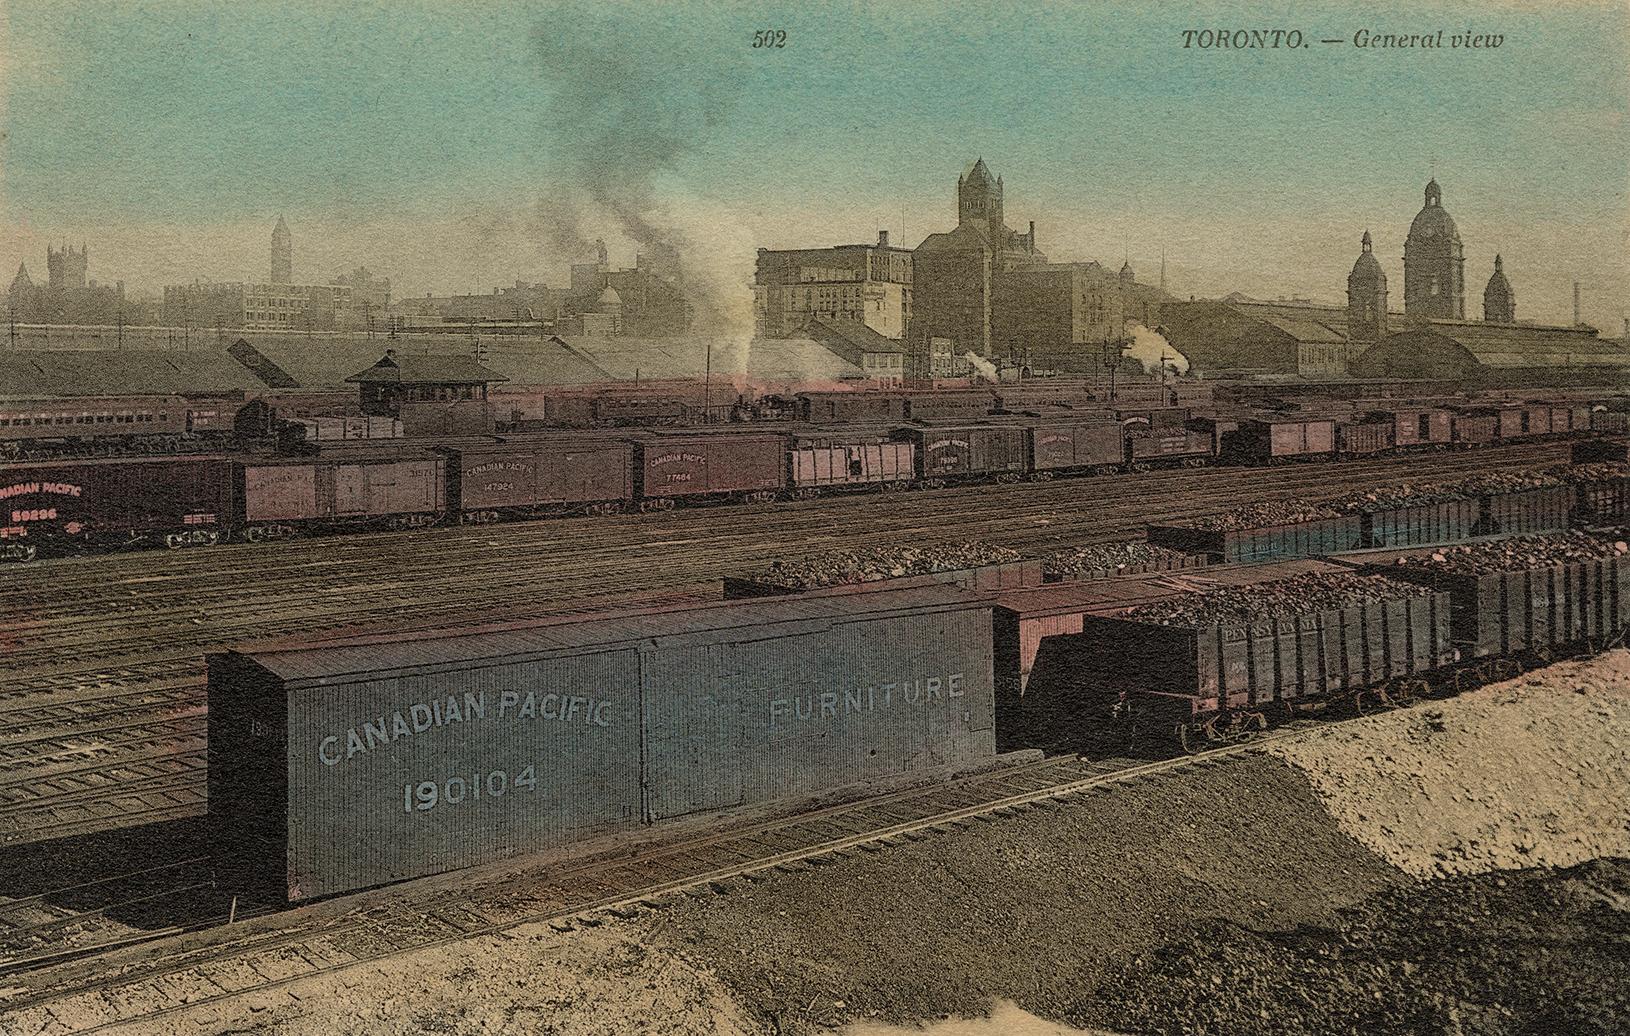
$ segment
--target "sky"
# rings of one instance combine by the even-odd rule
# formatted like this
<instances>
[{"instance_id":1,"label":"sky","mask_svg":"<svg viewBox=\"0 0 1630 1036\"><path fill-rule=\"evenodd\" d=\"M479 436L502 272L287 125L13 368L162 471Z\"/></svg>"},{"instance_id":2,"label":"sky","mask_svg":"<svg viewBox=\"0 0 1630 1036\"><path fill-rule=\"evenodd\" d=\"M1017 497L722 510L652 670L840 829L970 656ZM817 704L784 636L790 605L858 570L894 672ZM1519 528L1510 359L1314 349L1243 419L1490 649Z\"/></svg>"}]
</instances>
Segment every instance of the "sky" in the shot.
<instances>
[{"instance_id":1,"label":"sky","mask_svg":"<svg viewBox=\"0 0 1630 1036\"><path fill-rule=\"evenodd\" d=\"M637 251L675 250L735 305L745 300L755 249L872 241L880 228L907 246L955 224L955 179L978 156L1004 177L1009 225L1037 224L1039 246L1056 260L1132 261L1141 279L1155 280L1163 251L1173 294L1298 296L1339 302L1366 228L1401 305L1403 237L1434 174L1466 246L1468 312L1476 312L1497 250L1516 292L1519 318L1570 321L1573 280L1582 282L1585 319L1617 334L1630 302L1630 1L1521 4L796 3L239 3L0 0L0 267L7 282L21 260L42 280L48 240L87 241L92 276L141 293L196 279L265 279L271 226L284 213L294 233L296 280L325 281L360 264L393 279L396 296L488 291L516 280L557 282L603 236L619 266ZM1184 29L1298 28L1312 44L1304 49L1183 49ZM1354 32L1433 34L1501 34L1499 49L1358 49ZM752 48L759 29L786 31L784 48Z\"/></svg>"}]
</instances>

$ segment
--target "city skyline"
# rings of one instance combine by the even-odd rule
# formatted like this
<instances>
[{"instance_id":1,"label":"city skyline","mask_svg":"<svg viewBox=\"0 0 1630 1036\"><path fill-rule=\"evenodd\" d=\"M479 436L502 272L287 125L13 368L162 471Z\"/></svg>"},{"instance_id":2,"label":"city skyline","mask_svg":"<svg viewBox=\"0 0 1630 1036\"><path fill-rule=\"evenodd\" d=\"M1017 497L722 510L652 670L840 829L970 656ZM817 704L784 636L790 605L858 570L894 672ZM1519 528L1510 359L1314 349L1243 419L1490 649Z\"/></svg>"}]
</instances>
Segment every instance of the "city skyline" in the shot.
<instances>
[{"instance_id":1,"label":"city skyline","mask_svg":"<svg viewBox=\"0 0 1630 1036\"><path fill-rule=\"evenodd\" d=\"M1528 320L1571 322L1573 280L1582 281L1585 321L1617 334L1630 290L1625 261L1630 189L1625 6L1579 6L1541 16L1518 5L1479 13L1524 49L1421 63L1401 54L1184 54L1181 13L1040 8L1022 25L951 4L908 11L784 11L794 48L756 56L739 37L748 9L726 5L685 13L612 8L610 15L534 8L522 15L418 9L412 18L346 21L324 8L294 6L270 45L255 44L261 11L232 18L13 2L5 14L5 141L0 183L6 274L62 238L91 242L91 276L151 295L176 282L263 279L268 229L281 211L294 231L296 280L321 281L363 264L394 280L399 296L486 292L515 280L560 282L588 239L606 237L616 263L632 264L642 221L709 257L715 282L746 287L755 250L866 242L884 228L908 248L945 223L947 182L982 154L1007 178L1012 225L1036 218L1040 247L1056 260L1131 261L1143 278L1165 252L1173 294L1295 296L1338 302L1365 229L1386 274L1401 283L1403 242L1423 184L1435 175L1465 239L1467 285L1482 287L1499 252ZM174 71L137 82L112 74L133 47L182 55ZM1362 8L1327 3L1285 18L1335 28L1367 21ZM981 41L946 59L943 28L954 18ZM1472 8L1427 6L1418 18L1461 22ZM156 122L135 118L156 88L170 98ZM940 60L910 61L913 40L938 40ZM650 115L644 99L684 100L672 118ZM831 28L864 21L871 31L832 43ZM1266 61L1298 61L1299 74L1260 75ZM641 62L639 54L657 45L680 63ZM1537 83L1525 71L1544 60L1556 71Z\"/></svg>"}]
</instances>

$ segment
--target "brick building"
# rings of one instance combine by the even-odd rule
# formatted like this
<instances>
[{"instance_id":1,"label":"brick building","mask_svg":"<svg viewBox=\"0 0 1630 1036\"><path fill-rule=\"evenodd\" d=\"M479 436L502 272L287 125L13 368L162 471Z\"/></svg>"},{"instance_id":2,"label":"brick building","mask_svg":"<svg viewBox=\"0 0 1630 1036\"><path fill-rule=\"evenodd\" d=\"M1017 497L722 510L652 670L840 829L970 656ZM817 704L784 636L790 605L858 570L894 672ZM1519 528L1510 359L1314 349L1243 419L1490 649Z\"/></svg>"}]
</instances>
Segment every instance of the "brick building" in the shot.
<instances>
[{"instance_id":1,"label":"brick building","mask_svg":"<svg viewBox=\"0 0 1630 1036\"><path fill-rule=\"evenodd\" d=\"M911 314L913 290L913 254L909 249L890 247L888 231L882 230L875 245L843 245L827 248L787 250L758 249L754 284L755 332L758 337L779 338L789 336L813 319L857 322L888 339L902 339Z\"/></svg>"}]
</instances>

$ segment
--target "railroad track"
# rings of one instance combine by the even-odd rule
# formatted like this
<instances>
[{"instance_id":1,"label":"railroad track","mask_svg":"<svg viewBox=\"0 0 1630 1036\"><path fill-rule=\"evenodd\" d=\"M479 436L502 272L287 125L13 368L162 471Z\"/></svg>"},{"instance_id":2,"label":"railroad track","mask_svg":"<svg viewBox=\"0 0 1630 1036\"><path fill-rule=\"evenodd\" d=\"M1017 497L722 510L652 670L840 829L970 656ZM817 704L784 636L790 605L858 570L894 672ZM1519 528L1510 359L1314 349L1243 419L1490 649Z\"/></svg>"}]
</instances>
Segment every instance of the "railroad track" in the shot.
<instances>
[{"instance_id":1,"label":"railroad track","mask_svg":"<svg viewBox=\"0 0 1630 1036\"><path fill-rule=\"evenodd\" d=\"M1063 757L1012 766L927 787L920 787L650 845L630 854L541 866L499 876L465 872L464 887L450 894L446 876L212 929L192 938L171 938L173 931L122 937L0 963L0 1009L26 1032L69 1031L55 1011L72 1012L73 1031L90 1032L278 989L304 979L530 924L548 923L560 930L660 906L665 896L727 893L731 882L756 880L770 871L813 867L853 853L881 853L892 845L1030 810L1055 808L1094 790L1222 761L1312 732L1301 727L1275 730L1248 742L1214 748L1199 754L1152 761Z\"/></svg>"},{"instance_id":2,"label":"railroad track","mask_svg":"<svg viewBox=\"0 0 1630 1036\"><path fill-rule=\"evenodd\" d=\"M525 619L586 606L617 595L666 592L671 600L693 596L720 577L760 566L767 554L787 556L881 542L973 537L1032 551L1125 537L1151 519L1187 517L1248 500L1274 500L1448 473L1464 466L1468 454L1422 454L1368 461L1258 469L1202 469L1019 485L983 485L917 493L826 498L769 506L679 509L673 512L357 535L269 545L261 550L226 548L74 559L0 569L0 591L17 606L0 639L0 728L21 732L69 716L59 729L71 738L130 716L148 696L171 692L204 708L203 653L267 636L327 636L339 627L409 629L482 618ZM0 740L0 763L43 781L82 759L86 746L41 737L26 751ZM12 842L58 836L54 814L0 793L0 837ZM126 802L111 788L106 795L83 793L71 815L76 833L118 823ZM1477 462L1489 468L1526 468L1563 459L1566 445L1542 444L1482 451ZM94 745L106 776L121 777L129 745ZM142 820L189 815L181 802L154 799L138 805ZM176 756L197 751L199 732L174 744Z\"/></svg>"}]
</instances>

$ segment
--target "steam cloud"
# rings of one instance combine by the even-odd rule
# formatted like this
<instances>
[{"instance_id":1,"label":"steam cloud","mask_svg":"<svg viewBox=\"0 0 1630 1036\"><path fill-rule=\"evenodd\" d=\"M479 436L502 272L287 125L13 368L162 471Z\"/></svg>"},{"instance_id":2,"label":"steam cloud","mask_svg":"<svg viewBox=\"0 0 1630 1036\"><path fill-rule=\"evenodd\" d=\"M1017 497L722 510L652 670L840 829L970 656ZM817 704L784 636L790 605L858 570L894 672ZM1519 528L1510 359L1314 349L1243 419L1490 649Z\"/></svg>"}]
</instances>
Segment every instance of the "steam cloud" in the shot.
<instances>
[{"instance_id":1,"label":"steam cloud","mask_svg":"<svg viewBox=\"0 0 1630 1036\"><path fill-rule=\"evenodd\" d=\"M704 150L736 103L721 83L728 77L704 78L701 69L674 58L630 52L629 43L643 34L614 18L560 5L549 14L535 36L535 47L552 95L543 119L562 185L539 200L534 212L535 228L558 254L579 261L592 257L601 222L610 221L638 248L654 271L676 282L694 309L696 332L746 342L753 334L751 280L754 251L740 228L675 215L665 204L657 187L661 177L674 173L688 154ZM679 46L670 38L657 44L665 49Z\"/></svg>"},{"instance_id":2,"label":"steam cloud","mask_svg":"<svg viewBox=\"0 0 1630 1036\"><path fill-rule=\"evenodd\" d=\"M996 366L976 353L970 351L965 353L964 358L969 362L970 366L979 376L992 383L997 383L999 380Z\"/></svg>"},{"instance_id":3,"label":"steam cloud","mask_svg":"<svg viewBox=\"0 0 1630 1036\"><path fill-rule=\"evenodd\" d=\"M1188 360L1160 334L1140 324L1135 323L1128 326L1133 336L1131 345L1123 352L1124 356L1138 361L1146 372L1151 374L1169 372L1180 374L1186 373L1190 366Z\"/></svg>"}]
</instances>

